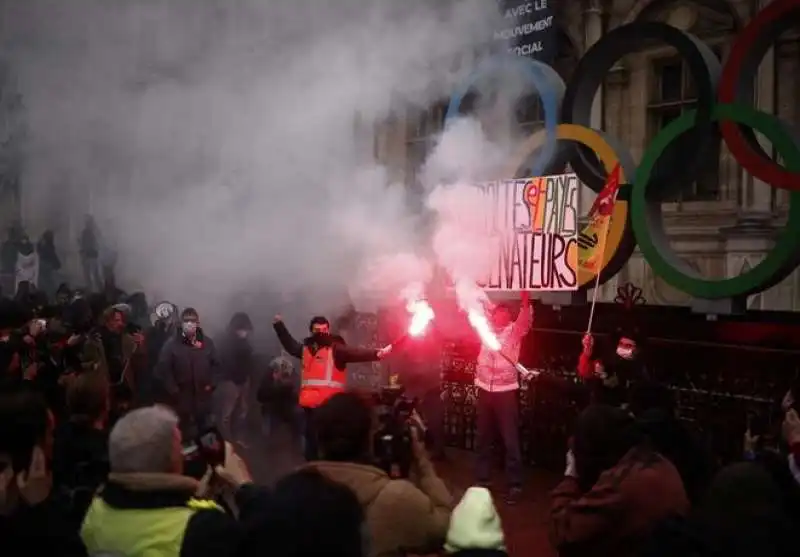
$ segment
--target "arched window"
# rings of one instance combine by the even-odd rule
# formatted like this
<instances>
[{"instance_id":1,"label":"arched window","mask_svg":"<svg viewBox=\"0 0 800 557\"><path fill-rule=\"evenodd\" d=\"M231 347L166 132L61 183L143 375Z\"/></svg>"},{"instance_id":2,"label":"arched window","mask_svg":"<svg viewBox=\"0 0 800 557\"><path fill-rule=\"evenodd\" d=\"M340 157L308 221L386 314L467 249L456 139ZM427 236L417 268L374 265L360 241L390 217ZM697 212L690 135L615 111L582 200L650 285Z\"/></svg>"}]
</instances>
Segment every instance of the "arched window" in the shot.
<instances>
[{"instance_id":1,"label":"arched window","mask_svg":"<svg viewBox=\"0 0 800 557\"><path fill-rule=\"evenodd\" d=\"M543 126L544 116L540 97L538 93L532 92L518 100L515 113L518 134L523 137L528 136ZM557 29L557 53L556 58L552 66L566 83L571 76L577 64L579 56L576 48L568 36L562 29ZM528 177L532 172L523 169L517 173L519 177Z\"/></svg>"},{"instance_id":2,"label":"arched window","mask_svg":"<svg viewBox=\"0 0 800 557\"><path fill-rule=\"evenodd\" d=\"M432 148L436 138L443 130L444 120L449 100L441 100L426 109L418 109L412 110L410 116L407 120L406 163L405 173L407 186L413 190L421 190L420 172L425 161Z\"/></svg>"},{"instance_id":3,"label":"arched window","mask_svg":"<svg viewBox=\"0 0 800 557\"><path fill-rule=\"evenodd\" d=\"M517 107L517 122L523 130L530 132L543 125L543 114L539 95L535 91L519 100ZM577 51L566 33L558 28L557 33L557 57L552 66L565 81L569 79L577 63L578 57Z\"/></svg>"},{"instance_id":4,"label":"arched window","mask_svg":"<svg viewBox=\"0 0 800 557\"><path fill-rule=\"evenodd\" d=\"M650 141L661 130L685 111L695 108L697 103L697 92L686 62L675 53L674 49L654 47L650 55L650 72L647 96L647 130ZM654 2L644 9L637 19L665 22L689 32L705 41L720 60L724 58L729 43L736 30L736 21L725 0L708 0L695 2L681 0ZM708 163L701 169L696 181L689 187L682 187L669 201L716 201L723 197L722 183L727 180L736 180L736 176L728 176L722 167L721 158L722 140L717 136L708 148L707 157ZM676 162L663 159L654 172L668 172L670 165Z\"/></svg>"},{"instance_id":5,"label":"arched window","mask_svg":"<svg viewBox=\"0 0 800 557\"><path fill-rule=\"evenodd\" d=\"M506 121L498 122L490 108L485 115L483 110L494 105L498 91L493 87L494 83L488 82L481 85L481 94L470 92L463 98L460 108L460 114L475 114L484 124L484 130L491 139L494 127L499 125L501 134L524 136L528 135L543 125L543 118L539 94L533 91L516 99L508 114L502 113L500 119L511 120L509 127ZM407 119L406 166L406 182L411 188L419 187L419 172L430 151L436 138L443 129L444 119L449 103L449 99L442 99L426 109L413 109ZM557 29L557 52L553 67L564 79L568 79L577 64L578 57L576 48L563 30ZM471 55L465 58L474 59Z\"/></svg>"}]
</instances>

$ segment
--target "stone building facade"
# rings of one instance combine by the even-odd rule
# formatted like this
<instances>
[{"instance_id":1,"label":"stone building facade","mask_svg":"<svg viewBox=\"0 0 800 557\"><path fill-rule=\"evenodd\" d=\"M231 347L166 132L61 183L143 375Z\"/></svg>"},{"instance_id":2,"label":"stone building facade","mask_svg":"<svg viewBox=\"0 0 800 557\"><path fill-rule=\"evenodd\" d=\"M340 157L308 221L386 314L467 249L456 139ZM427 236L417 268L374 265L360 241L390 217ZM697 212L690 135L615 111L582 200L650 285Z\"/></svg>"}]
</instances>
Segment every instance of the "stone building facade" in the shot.
<instances>
[{"instance_id":1,"label":"stone building facade","mask_svg":"<svg viewBox=\"0 0 800 557\"><path fill-rule=\"evenodd\" d=\"M721 142L716 154L694 184L662 208L673 246L683 259L708 277L736 276L759 262L770 249L787 213L788 199L786 192L772 188L744 172ZM559 52L554 67L567 82L579 58L604 32L626 23L643 20L662 21L690 32L705 42L724 62L735 34L770 0L584 0L558 3ZM693 85L685 65L671 48L656 45L624 57L608 75L603 90L597 95L593 109L593 127L604 130L627 145L637 161L655 133L694 102ZM754 84L757 107L800 129L800 28L779 36L759 68ZM428 153L433 139L441 131L447 104L446 100L421 113L406 112L381 127L376 139L376 153L407 185L415 183L415 173ZM612 300L618 284L630 282L642 288L648 303L678 305L690 304L690 299L655 276L640 254L636 253L620 274L601 289L600 299ZM800 274L796 271L782 283L748 300L751 309L800 311ZM584 186L580 201L582 214L586 215L594 195ZM538 125L534 106L522 124L532 129Z\"/></svg>"}]
</instances>

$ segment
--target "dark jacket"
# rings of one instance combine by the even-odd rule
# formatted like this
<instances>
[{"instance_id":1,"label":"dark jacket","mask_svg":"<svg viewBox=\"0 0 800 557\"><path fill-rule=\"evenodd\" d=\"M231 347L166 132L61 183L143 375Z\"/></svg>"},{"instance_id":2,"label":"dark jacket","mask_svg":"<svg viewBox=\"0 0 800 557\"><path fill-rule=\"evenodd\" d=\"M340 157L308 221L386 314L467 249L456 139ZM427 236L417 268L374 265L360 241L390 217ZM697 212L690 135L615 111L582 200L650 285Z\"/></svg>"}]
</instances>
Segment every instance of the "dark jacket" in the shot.
<instances>
[{"instance_id":1,"label":"dark jacket","mask_svg":"<svg viewBox=\"0 0 800 557\"><path fill-rule=\"evenodd\" d=\"M328 342L332 345L334 353L334 363L337 369L345 370L347 364L352 363L370 362L379 360L376 349L367 349L347 346L343 338L338 335L329 335ZM278 322L273 325L277 335L285 351L290 355L297 358L302 358L302 352L304 347L308 347L315 351L316 347L314 345L317 340L312 337L307 337L301 342L297 342L291 335L283 322Z\"/></svg>"},{"instance_id":2,"label":"dark jacket","mask_svg":"<svg viewBox=\"0 0 800 557\"><path fill-rule=\"evenodd\" d=\"M262 406L262 411L287 422L294 420L299 401L299 392L301 384L300 374L290 359L283 356L274 359L268 364L267 369L258 386L257 395L257 400Z\"/></svg>"},{"instance_id":3,"label":"dark jacket","mask_svg":"<svg viewBox=\"0 0 800 557\"><path fill-rule=\"evenodd\" d=\"M85 258L94 259L98 258L99 254L99 243L94 229L89 226L85 226L81 233L79 241L79 250L81 257Z\"/></svg>"},{"instance_id":4,"label":"dark jacket","mask_svg":"<svg viewBox=\"0 0 800 557\"><path fill-rule=\"evenodd\" d=\"M39 255L41 262L48 266L53 270L59 270L61 267L61 262L55 247L52 232L48 233L46 232L39 241L37 245L37 252Z\"/></svg>"},{"instance_id":5,"label":"dark jacket","mask_svg":"<svg viewBox=\"0 0 800 557\"><path fill-rule=\"evenodd\" d=\"M213 341L205 336L199 346L190 345L179 332L165 343L161 351L154 375L163 385L171 402L179 413L187 413L210 410L211 395L219 379L220 364Z\"/></svg>"},{"instance_id":6,"label":"dark jacket","mask_svg":"<svg viewBox=\"0 0 800 557\"><path fill-rule=\"evenodd\" d=\"M53 487L55 495L64 511L75 527L79 528L89 504L97 489L106 480L109 471L108 450L108 432L94 428L89 423L67 421L57 427L54 437L53 464Z\"/></svg>"},{"instance_id":7,"label":"dark jacket","mask_svg":"<svg viewBox=\"0 0 800 557\"><path fill-rule=\"evenodd\" d=\"M577 367L578 375L590 388L593 403L619 407L630 403L631 393L639 383L648 379L648 372L642 360L626 361L613 354L604 358L594 360L587 354L581 353ZM605 380L595 376L595 369L598 364L602 366L606 376Z\"/></svg>"},{"instance_id":8,"label":"dark jacket","mask_svg":"<svg viewBox=\"0 0 800 557\"><path fill-rule=\"evenodd\" d=\"M64 515L61 508L54 499L49 499L40 504L32 507L23 506L10 516L0 515L0 538L3 546L2 553L3 557L12 557L34 555L56 555L66 557L83 557L88 555L75 527Z\"/></svg>"},{"instance_id":9,"label":"dark jacket","mask_svg":"<svg viewBox=\"0 0 800 557\"><path fill-rule=\"evenodd\" d=\"M162 325L147 327L145 335L145 351L147 360L137 384L139 396L143 397L145 403L150 401L159 402L168 402L168 396L161 382L155 378L155 373L162 349L168 340L175 334L173 330L163 326Z\"/></svg>"},{"instance_id":10,"label":"dark jacket","mask_svg":"<svg viewBox=\"0 0 800 557\"><path fill-rule=\"evenodd\" d=\"M219 357L221 366L220 375L222 380L229 381L237 385L242 385L255 375L257 362L252 345L248 339L243 339L237 336L234 331L229 331L220 344Z\"/></svg>"}]
</instances>

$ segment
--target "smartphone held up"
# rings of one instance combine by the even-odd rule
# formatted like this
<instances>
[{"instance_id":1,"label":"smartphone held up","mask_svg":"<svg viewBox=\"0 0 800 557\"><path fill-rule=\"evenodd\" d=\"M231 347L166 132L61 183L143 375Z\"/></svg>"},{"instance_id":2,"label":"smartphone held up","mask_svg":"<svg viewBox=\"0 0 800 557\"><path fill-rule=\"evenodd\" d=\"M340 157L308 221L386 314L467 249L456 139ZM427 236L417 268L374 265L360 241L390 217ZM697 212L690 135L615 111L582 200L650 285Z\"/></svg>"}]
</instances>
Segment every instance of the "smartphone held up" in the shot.
<instances>
[{"instance_id":1,"label":"smartphone held up","mask_svg":"<svg viewBox=\"0 0 800 557\"><path fill-rule=\"evenodd\" d=\"M204 430L196 437L184 442L182 451L184 460L184 473L192 477L201 478L209 467L213 469L217 466L224 466L225 462L225 443L224 439L217 428L213 427Z\"/></svg>"}]
</instances>

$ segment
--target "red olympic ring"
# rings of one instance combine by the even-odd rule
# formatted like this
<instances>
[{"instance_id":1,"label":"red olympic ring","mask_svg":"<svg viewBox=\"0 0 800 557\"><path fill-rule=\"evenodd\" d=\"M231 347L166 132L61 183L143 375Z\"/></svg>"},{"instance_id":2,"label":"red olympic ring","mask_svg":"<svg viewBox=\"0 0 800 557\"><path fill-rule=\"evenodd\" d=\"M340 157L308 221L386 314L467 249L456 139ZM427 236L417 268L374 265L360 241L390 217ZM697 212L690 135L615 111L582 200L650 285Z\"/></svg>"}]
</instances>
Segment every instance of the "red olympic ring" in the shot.
<instances>
[{"instance_id":1,"label":"red olympic ring","mask_svg":"<svg viewBox=\"0 0 800 557\"><path fill-rule=\"evenodd\" d=\"M723 69L718 88L718 99L721 104L731 104L742 101L749 95L752 101L752 79L744 84L741 75L750 71L755 71L766 53L780 33L794 25L800 18L800 0L775 0L758 13L740 32L733 44L728 58ZM800 191L800 172L792 172L782 167L766 155L751 134L747 137L739 124L727 120L720 123L720 128L723 139L736 160L753 176L774 187L791 191Z\"/></svg>"}]
</instances>

